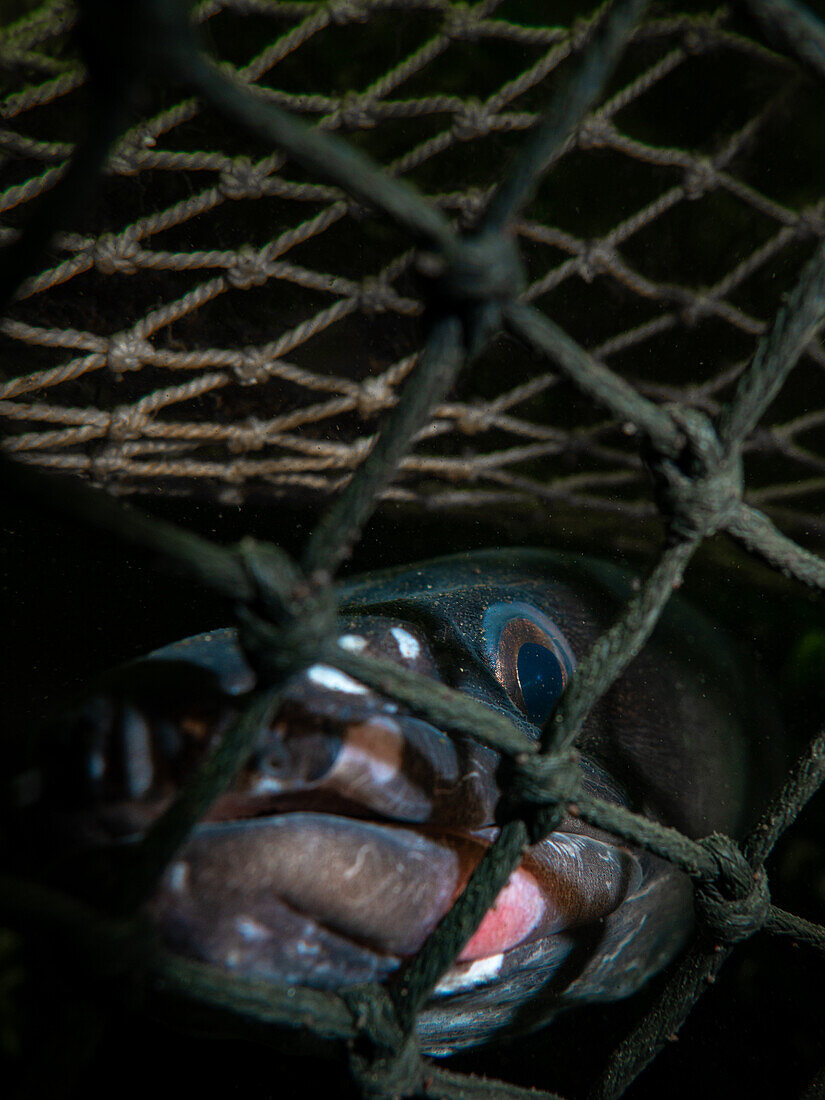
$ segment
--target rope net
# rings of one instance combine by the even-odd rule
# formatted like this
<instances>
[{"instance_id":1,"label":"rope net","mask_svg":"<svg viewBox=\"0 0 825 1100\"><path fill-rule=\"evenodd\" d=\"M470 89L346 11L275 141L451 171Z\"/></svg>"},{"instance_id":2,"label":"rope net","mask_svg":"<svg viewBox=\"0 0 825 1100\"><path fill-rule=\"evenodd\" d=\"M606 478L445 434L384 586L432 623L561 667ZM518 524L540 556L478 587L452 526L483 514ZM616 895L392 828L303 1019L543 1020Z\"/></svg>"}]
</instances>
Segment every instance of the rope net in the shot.
<instances>
[{"instance_id":1,"label":"rope net","mask_svg":"<svg viewBox=\"0 0 825 1100\"><path fill-rule=\"evenodd\" d=\"M806 10L780 0L684 13L625 0L597 9L571 7L561 26L543 26L544 5L487 0L469 7L437 0L197 3L192 16L221 65L208 63L177 3L80 3L80 64L72 51L75 7L59 2L40 7L4 31L3 228L3 417L9 488L152 550L237 606L241 642L261 685L218 750L131 854L109 868L107 900L95 906L38 882L4 881L2 916L12 928L71 942L87 968L212 1010L256 1036L295 1029L349 1044L349 1071L364 1097L528 1095L517 1087L456 1075L423 1060L414 1042L415 1015L483 917L530 842L555 829L565 808L679 865L694 878L699 932L651 1011L617 1049L590 1095L619 1097L674 1033L736 945L762 929L823 949L825 930L771 904L763 862L825 775L825 744L820 734L742 846L717 835L698 841L580 792L570 754L585 715L640 650L702 541L723 532L784 573L817 590L825 585L820 557L825 381L818 329L825 315L822 128L810 124L823 97L822 28ZM334 995L245 981L161 952L137 912L177 847L248 756L255 732L289 674L319 659L329 662L449 730L473 735L511 759L507 820L455 906L393 983ZM480 704L387 663L335 648L335 575L381 498L448 510L494 504L545 510L552 504L667 520L667 545L635 597L582 663L537 746ZM330 496L300 561L250 539L229 550L114 501L150 489L231 500ZM154 108L135 126L132 101L152 83ZM811 170L787 169L788 149ZM42 470L84 475L55 481Z\"/></svg>"},{"instance_id":2,"label":"rope net","mask_svg":"<svg viewBox=\"0 0 825 1100\"><path fill-rule=\"evenodd\" d=\"M0 389L10 453L41 467L80 473L114 491L205 493L223 500L335 493L360 461L420 352L422 302L409 239L375 224L339 188L306 175L285 153L241 140L195 99L168 93L163 106L129 127L108 158L98 201L61 228L47 261L27 280L3 327L5 356L17 376ZM823 230L822 129L793 119L817 119L822 92L782 56L742 33L728 8L688 15L664 10L638 28L606 96L555 153L552 171L514 226L528 272L522 299L546 310L596 357L654 400L679 401L715 415ZM487 2L473 7L427 0L384 3L239 3L199 3L193 12L212 48L233 44L225 64L265 102L283 106L325 131L341 133L461 225L472 225L498 179L501 161L531 127L599 13L582 4L568 25L541 26L542 6ZM554 372L510 344L497 347L426 423L385 496L446 507L561 503L637 516L654 514L631 423L605 417ZM7 36L1 209L7 239L64 169L88 95L82 67L66 49L72 8L58 4L13 27ZM822 535L824 390L822 344L814 340L789 390L747 442L748 500L799 531ZM789 153L808 162L788 170Z\"/></svg>"}]
</instances>

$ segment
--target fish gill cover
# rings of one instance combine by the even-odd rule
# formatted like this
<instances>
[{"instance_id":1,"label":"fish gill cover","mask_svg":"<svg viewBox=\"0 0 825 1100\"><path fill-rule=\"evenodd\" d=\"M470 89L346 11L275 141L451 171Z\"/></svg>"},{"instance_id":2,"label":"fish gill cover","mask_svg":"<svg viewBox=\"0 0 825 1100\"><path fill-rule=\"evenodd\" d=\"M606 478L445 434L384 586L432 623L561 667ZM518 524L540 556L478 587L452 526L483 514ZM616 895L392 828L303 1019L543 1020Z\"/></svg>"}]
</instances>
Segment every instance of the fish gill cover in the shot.
<instances>
[{"instance_id":1,"label":"fish gill cover","mask_svg":"<svg viewBox=\"0 0 825 1100\"><path fill-rule=\"evenodd\" d=\"M2 404L6 452L23 463L4 472L7 482L48 508L63 507L179 561L191 576L276 626L274 649L287 655L266 681L314 658L330 622L325 578L343 562L379 500L402 532L450 521L463 531L479 516L505 538L559 543L578 525L606 546L650 548L659 507L669 524L666 550L624 615L580 667L546 737L542 761L565 751L588 709L642 644L700 541L721 530L782 571L821 589L823 350L815 334L822 315L823 168L821 25L800 5L757 1L730 8L554 5L511 2L464 5L438 0L315 3L215 2L193 5L192 17L221 70L203 66L174 4L81 4L81 35L72 4L12 5L3 43L5 298ZM462 945L436 936L412 965L405 993L354 1003L242 988L116 945L133 942L124 923L21 881L5 891L7 921L35 947L56 937L73 948L48 957L66 997L97 956L122 959L120 990L151 987L153 1000L187 999L194 1028L209 1006L259 1039L298 1020L328 1036L369 1036L348 1057L358 1087L372 1095L472 1087L421 1061L405 1038L416 1005ZM172 515L171 496L271 509L265 529L298 553L297 508L323 515L305 547L300 567L250 546L233 552L124 511L102 496L25 475L29 467L63 471ZM635 1037L610 1061L593 1095L617 1095L678 1026L685 1006L727 957L698 941ZM746 875L736 852L679 842L623 817L611 829L675 858L697 878L700 907L724 943L715 878L723 866L730 894L742 894ZM170 817L142 867L121 870L123 905L135 904L243 752L243 722L213 768ZM527 833L549 828L566 792L561 769L547 803L508 822L484 872L504 877ZM80 1055L99 1027L99 1008L123 997L98 977L72 1019L79 1039L54 1026L55 1045ZM822 932L766 906L762 879L741 934L763 923L821 946ZM756 876L787 815L783 808L743 845ZM455 921L468 934L496 893L491 884L458 903ZM822 767L817 744L782 805L801 803ZM18 981L21 954L9 939L6 987ZM794 1089L815 1072L811 1060L788 1070ZM426 709L420 686L393 684ZM32 1029L18 1036L31 1071ZM79 959L78 973L62 973L68 955ZM815 613L804 653L815 652ZM64 167L78 139L76 168Z\"/></svg>"}]
</instances>

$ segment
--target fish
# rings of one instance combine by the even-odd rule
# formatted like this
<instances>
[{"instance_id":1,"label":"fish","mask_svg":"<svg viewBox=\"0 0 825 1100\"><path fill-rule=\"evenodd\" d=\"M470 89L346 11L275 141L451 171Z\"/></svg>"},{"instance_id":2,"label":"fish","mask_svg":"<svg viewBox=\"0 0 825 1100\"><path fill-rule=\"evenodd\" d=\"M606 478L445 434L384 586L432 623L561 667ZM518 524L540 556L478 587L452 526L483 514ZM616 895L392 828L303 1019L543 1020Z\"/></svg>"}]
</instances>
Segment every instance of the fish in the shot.
<instances>
[{"instance_id":1,"label":"fish","mask_svg":"<svg viewBox=\"0 0 825 1100\"><path fill-rule=\"evenodd\" d=\"M452 736L330 664L315 663L288 679L275 712L258 730L251 756L173 857L145 908L167 949L244 977L329 991L392 978L442 920L498 832L500 755L468 735ZM424 1052L444 1055L540 1027L568 1008L631 997L680 953L693 930L692 885L677 867L567 813L553 833L533 844L419 1015L416 1028ZM586 653L635 591L632 576L613 564L583 555L521 549L476 551L341 581L337 645L343 650L384 658L478 700L536 740ZM715 832L740 833L753 806L762 755L776 737L777 718L759 672L722 629L673 596L648 644L588 715L576 744L583 791L699 837ZM58 723L36 803L48 835L67 852L133 844L160 815L238 714L257 680L231 627L172 642L127 667L117 690L94 694ZM164 669L162 690L150 673Z\"/></svg>"}]
</instances>

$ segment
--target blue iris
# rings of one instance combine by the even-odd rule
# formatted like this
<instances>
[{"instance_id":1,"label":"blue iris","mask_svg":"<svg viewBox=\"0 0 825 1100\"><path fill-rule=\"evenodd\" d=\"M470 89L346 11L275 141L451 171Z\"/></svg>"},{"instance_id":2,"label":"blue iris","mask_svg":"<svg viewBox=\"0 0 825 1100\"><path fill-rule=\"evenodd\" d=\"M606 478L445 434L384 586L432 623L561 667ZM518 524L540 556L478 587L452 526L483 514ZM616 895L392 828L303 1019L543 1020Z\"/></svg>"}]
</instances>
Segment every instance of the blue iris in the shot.
<instances>
[{"instance_id":1,"label":"blue iris","mask_svg":"<svg viewBox=\"0 0 825 1100\"><path fill-rule=\"evenodd\" d=\"M527 642L521 645L518 652L516 664L517 674L528 719L536 725L541 726L554 709L563 691L565 684L564 672L558 659L551 650L539 644Z\"/></svg>"}]
</instances>

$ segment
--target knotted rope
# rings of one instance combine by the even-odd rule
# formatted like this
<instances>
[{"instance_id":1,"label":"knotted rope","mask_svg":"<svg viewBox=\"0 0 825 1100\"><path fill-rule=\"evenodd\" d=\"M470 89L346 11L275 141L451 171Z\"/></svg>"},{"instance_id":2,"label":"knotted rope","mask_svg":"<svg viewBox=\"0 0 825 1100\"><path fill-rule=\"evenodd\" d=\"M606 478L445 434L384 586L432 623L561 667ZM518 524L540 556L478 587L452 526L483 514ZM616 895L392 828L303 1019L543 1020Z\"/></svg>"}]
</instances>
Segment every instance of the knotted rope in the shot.
<instances>
[{"instance_id":1,"label":"knotted rope","mask_svg":"<svg viewBox=\"0 0 825 1100\"><path fill-rule=\"evenodd\" d=\"M702 839L701 845L712 857L718 868L717 878L707 883L697 883L695 893L695 907L704 929L713 943L728 947L741 942L760 930L768 919L771 904L767 876L763 867L753 870L738 847L729 837L716 833Z\"/></svg>"},{"instance_id":2,"label":"knotted rope","mask_svg":"<svg viewBox=\"0 0 825 1100\"><path fill-rule=\"evenodd\" d=\"M667 516L672 537L693 541L706 538L726 528L736 515L742 498L743 484L742 460L739 452L726 453L709 418L699 410L668 404L666 409L684 436L685 444L678 456L671 457L644 447L647 464L652 476L657 503L663 514Z\"/></svg>"}]
</instances>

